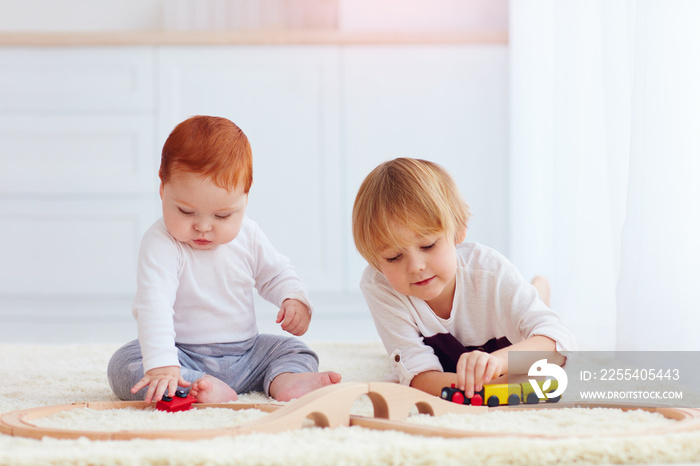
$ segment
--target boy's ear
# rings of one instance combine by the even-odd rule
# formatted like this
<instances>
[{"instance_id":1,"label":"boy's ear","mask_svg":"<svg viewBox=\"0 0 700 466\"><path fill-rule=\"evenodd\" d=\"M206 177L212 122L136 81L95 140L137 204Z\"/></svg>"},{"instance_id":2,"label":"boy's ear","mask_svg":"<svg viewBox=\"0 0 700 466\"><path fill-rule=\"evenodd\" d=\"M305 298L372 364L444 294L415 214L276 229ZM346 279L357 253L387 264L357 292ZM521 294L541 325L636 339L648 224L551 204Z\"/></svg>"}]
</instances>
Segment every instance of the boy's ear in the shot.
<instances>
[{"instance_id":1,"label":"boy's ear","mask_svg":"<svg viewBox=\"0 0 700 466\"><path fill-rule=\"evenodd\" d=\"M465 225L458 230L456 236L456 244L460 244L461 243L466 239L467 229L466 225Z\"/></svg>"}]
</instances>

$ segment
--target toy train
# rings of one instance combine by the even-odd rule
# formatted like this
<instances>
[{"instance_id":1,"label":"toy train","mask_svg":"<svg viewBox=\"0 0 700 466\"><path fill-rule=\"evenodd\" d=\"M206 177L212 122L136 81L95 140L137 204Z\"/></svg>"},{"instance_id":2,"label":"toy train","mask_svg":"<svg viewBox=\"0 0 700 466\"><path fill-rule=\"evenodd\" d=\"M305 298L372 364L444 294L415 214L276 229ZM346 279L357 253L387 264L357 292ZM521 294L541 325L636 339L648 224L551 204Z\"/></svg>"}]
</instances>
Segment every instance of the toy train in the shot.
<instances>
[{"instance_id":1,"label":"toy train","mask_svg":"<svg viewBox=\"0 0 700 466\"><path fill-rule=\"evenodd\" d=\"M496 384L484 385L482 389L474 394L472 398L467 398L462 390L457 389L453 383L451 387L443 388L441 394L442 399L460 404L470 405L485 405L490 407L494 407L500 405L517 405L521 403L530 404L535 404L541 401L528 381L520 384ZM557 388L557 384L556 380L551 380L551 382L545 385L546 380L537 382L543 393L549 393L554 392ZM551 398L547 398L545 402L558 402L562 396Z\"/></svg>"}]
</instances>

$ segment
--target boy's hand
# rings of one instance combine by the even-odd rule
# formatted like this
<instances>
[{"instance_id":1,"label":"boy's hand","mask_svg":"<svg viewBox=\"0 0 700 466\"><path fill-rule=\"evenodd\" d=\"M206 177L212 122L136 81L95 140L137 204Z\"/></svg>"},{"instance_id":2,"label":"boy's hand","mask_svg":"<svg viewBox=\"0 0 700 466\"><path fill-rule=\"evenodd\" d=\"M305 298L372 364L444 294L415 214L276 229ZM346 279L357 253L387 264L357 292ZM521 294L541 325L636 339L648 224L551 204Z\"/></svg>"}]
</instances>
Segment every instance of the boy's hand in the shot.
<instances>
[{"instance_id":1,"label":"boy's hand","mask_svg":"<svg viewBox=\"0 0 700 466\"><path fill-rule=\"evenodd\" d=\"M149 403L153 400L161 400L164 394L169 394L169 396L174 396L178 386L187 387L191 385L191 383L183 379L180 374L180 366L167 366L152 369L146 372L144 376L131 390L132 393L136 393L145 386L149 386L144 400Z\"/></svg>"},{"instance_id":2,"label":"boy's hand","mask_svg":"<svg viewBox=\"0 0 700 466\"><path fill-rule=\"evenodd\" d=\"M465 392L466 397L471 398L475 393L482 389L483 385L498 377L502 374L505 367L503 361L499 356L479 351L473 351L461 355L456 366L457 382L457 387Z\"/></svg>"},{"instance_id":3,"label":"boy's hand","mask_svg":"<svg viewBox=\"0 0 700 466\"><path fill-rule=\"evenodd\" d=\"M307 306L300 301L293 299L286 299L282 304L281 308L277 316L276 323L280 323L283 330L296 336L300 336L307 332L311 317Z\"/></svg>"}]
</instances>

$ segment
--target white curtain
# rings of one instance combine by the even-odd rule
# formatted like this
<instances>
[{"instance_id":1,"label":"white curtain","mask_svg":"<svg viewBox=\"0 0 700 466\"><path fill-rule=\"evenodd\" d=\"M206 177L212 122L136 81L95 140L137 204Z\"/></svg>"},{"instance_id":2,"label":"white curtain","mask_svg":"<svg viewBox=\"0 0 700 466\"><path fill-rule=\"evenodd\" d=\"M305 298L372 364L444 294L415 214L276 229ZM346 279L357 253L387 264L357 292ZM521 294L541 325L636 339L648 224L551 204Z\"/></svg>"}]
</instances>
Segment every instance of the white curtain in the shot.
<instances>
[{"instance_id":1,"label":"white curtain","mask_svg":"<svg viewBox=\"0 0 700 466\"><path fill-rule=\"evenodd\" d=\"M545 274L552 283L552 307L558 310L579 339L581 349L668 350L700 350L700 90L700 0L510 0L511 151L511 215L509 255L525 275Z\"/></svg>"}]
</instances>

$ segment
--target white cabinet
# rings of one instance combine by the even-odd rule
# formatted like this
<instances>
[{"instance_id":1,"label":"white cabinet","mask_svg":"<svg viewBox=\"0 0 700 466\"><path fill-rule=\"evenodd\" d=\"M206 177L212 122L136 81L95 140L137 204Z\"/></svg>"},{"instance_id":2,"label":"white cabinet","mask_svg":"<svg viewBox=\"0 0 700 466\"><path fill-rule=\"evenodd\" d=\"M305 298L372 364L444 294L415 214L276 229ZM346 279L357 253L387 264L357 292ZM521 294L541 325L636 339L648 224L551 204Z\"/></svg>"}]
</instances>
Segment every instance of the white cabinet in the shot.
<instances>
[{"instance_id":1,"label":"white cabinet","mask_svg":"<svg viewBox=\"0 0 700 466\"><path fill-rule=\"evenodd\" d=\"M141 233L157 216L157 156L155 152L154 85L153 49L148 47L106 47L31 48L18 47L0 49L0 217L0 297L23 296L111 296L133 293L136 252Z\"/></svg>"},{"instance_id":2,"label":"white cabinet","mask_svg":"<svg viewBox=\"0 0 700 466\"><path fill-rule=\"evenodd\" d=\"M355 292L364 263L355 252L350 228L352 203L361 180L377 163L399 156L423 157L442 163L456 178L475 215L470 228L471 237L505 251L507 208L507 46L456 45L452 46L355 46L333 45L276 46L209 45L205 46L170 46L6 48L0 50L0 296L129 296L134 289L136 251L143 231L160 215L157 172L161 146L174 125L194 114L222 115L237 123L250 138L254 159L254 183L250 194L249 215L260 224L278 250L289 257L314 294L340 295Z\"/></svg>"}]
</instances>

